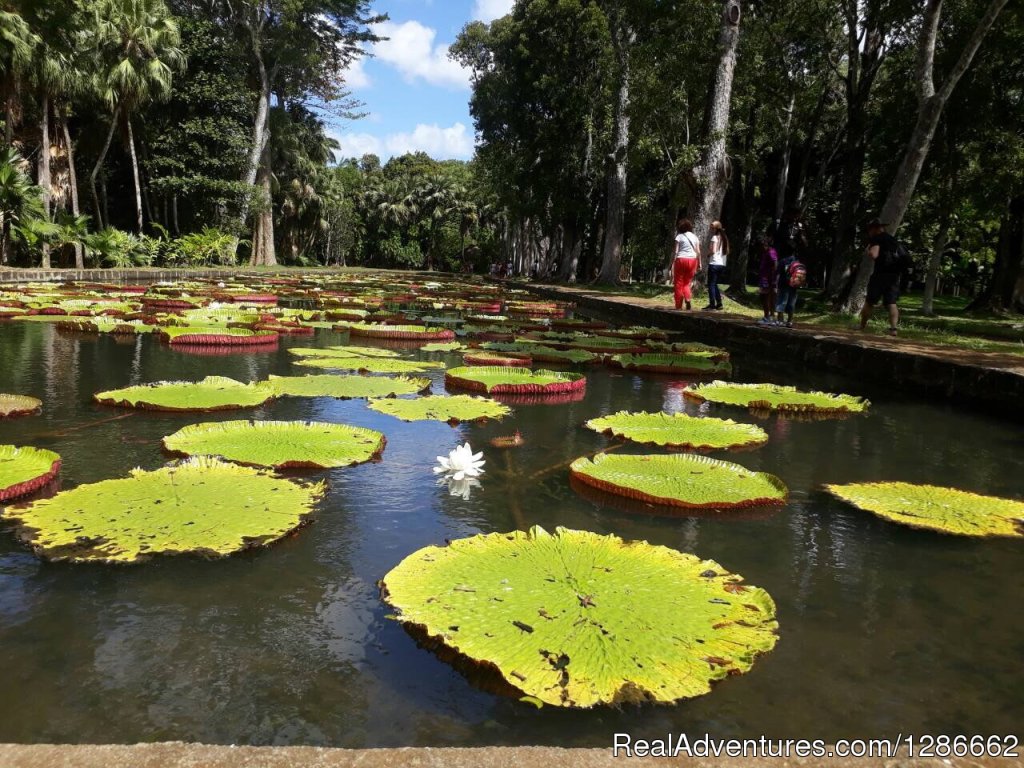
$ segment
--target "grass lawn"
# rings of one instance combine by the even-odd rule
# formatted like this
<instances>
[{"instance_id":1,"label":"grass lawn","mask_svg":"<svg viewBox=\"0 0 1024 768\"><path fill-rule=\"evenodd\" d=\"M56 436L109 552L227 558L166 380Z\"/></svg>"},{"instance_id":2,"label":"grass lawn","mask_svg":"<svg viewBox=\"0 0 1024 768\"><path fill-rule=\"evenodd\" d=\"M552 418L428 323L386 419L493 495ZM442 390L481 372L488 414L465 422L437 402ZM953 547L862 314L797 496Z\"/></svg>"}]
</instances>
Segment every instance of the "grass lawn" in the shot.
<instances>
[{"instance_id":1,"label":"grass lawn","mask_svg":"<svg viewBox=\"0 0 1024 768\"><path fill-rule=\"evenodd\" d=\"M928 317L921 313L922 296L919 292L901 297L900 305L902 316L900 337L969 350L1008 353L1024 356L1024 316L1007 317L966 313L969 297L938 296L934 302L936 315ZM829 306L816 300L814 292L802 291L795 318L796 324L837 328L858 329L858 318L832 312ZM667 307L672 307L673 291L672 286L657 284L635 284L615 287L594 285L586 286L587 290L618 296L630 296L664 302ZM757 319L762 315L756 291L750 290L746 301L741 302L725 297L725 311ZM883 307L878 306L867 332L872 335L883 335L888 327L887 316ZM706 298L695 298L694 306L697 310L705 304Z\"/></svg>"}]
</instances>

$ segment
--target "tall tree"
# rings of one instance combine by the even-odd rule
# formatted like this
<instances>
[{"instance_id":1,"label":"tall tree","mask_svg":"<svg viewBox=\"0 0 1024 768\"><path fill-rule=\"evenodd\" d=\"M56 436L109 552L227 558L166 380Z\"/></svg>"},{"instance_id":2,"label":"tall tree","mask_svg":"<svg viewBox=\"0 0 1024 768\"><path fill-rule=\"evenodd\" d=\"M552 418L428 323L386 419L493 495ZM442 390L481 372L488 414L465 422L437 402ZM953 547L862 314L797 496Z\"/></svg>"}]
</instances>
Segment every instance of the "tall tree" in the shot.
<instances>
[{"instance_id":1,"label":"tall tree","mask_svg":"<svg viewBox=\"0 0 1024 768\"><path fill-rule=\"evenodd\" d=\"M33 50L39 41L37 36L19 13L0 7L0 94L3 98L4 104L5 140L8 145L12 144L15 119L15 112L19 88L23 75L28 71L33 57Z\"/></svg>"},{"instance_id":2,"label":"tall tree","mask_svg":"<svg viewBox=\"0 0 1024 768\"><path fill-rule=\"evenodd\" d=\"M170 96L173 74L186 65L180 46L180 37L177 25L163 0L100 0L96 7L95 18L98 44L103 60L103 68L98 77L98 89L103 100L111 110L111 124L107 138L90 178L97 210L99 209L95 188L95 181L109 148L112 137L119 121L125 130L133 177L136 213L136 230L141 233L144 225L141 182L132 118L136 110L152 101L162 101Z\"/></svg>"},{"instance_id":3,"label":"tall tree","mask_svg":"<svg viewBox=\"0 0 1024 768\"><path fill-rule=\"evenodd\" d=\"M905 149L894 181L888 192L879 216L893 234L900 228L930 149L940 118L955 88L970 67L984 40L1009 0L991 0L966 40L955 63L942 83L937 86L935 79L935 60L944 0L928 0L923 16L917 47L917 55L914 75L918 86L917 94L918 106L915 125ZM874 261L866 256L862 259L847 305L848 311L855 312L863 305L869 280L874 268Z\"/></svg>"},{"instance_id":4,"label":"tall tree","mask_svg":"<svg viewBox=\"0 0 1024 768\"><path fill-rule=\"evenodd\" d=\"M219 0L219 8L225 19L237 28L250 52L256 85L256 104L250 148L242 181L259 193L253 228L251 260L253 264L271 265L276 263L273 214L271 210L273 169L270 147L270 115L272 94L299 100L316 99L325 103L337 103L346 97L343 85L344 71L354 59L363 54L362 44L378 40L370 25L386 20L386 16L370 16L368 0ZM244 203L242 214L246 217L250 206Z\"/></svg>"}]
</instances>

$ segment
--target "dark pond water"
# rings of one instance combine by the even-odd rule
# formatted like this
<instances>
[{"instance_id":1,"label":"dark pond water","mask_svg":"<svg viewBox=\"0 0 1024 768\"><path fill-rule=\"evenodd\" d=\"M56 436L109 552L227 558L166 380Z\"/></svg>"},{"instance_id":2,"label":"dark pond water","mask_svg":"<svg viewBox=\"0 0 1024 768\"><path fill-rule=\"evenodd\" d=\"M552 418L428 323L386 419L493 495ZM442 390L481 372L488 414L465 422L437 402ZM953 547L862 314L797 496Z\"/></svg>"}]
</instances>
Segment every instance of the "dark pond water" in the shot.
<instances>
[{"instance_id":1,"label":"dark pond water","mask_svg":"<svg viewBox=\"0 0 1024 768\"><path fill-rule=\"evenodd\" d=\"M1024 545L1019 541L976 541L905 529L845 507L816 491L822 483L880 479L939 482L985 493L1024 497L1022 426L862 387L857 383L738 362L736 377L834 388L872 397L875 404L869 417L811 422L766 419L772 441L761 450L733 457L751 468L778 473L793 491L789 506L764 518L646 518L586 500L570 489L565 462L605 446L605 439L580 427L587 418L627 408L681 410L684 381L664 376L639 377L593 368L584 400L570 404L517 406L512 420L479 426L404 423L369 411L362 401L288 399L250 413L257 418L337 420L382 430L389 440L383 463L329 473L330 490L313 526L271 549L215 562L181 558L124 568L47 564L36 559L6 530L0 530L0 742L129 742L176 739L214 743L321 744L346 747L529 744L607 747L617 730L648 738L673 733L837 739L915 733L1014 733L1024 721ZM407 554L447 538L537 525L574 527L652 541L713 559L771 592L778 604L782 640L748 675L727 680L705 697L673 707L577 712L543 711L481 692L413 641L379 603L375 582ZM89 403L93 392L130 384L217 374L246 380L303 372L284 351L216 357L179 353L150 340L75 337L35 323L0 325L0 390L36 395L47 402L42 416L0 423L0 442L53 448L64 456L64 488L163 465L159 438L202 417L120 412ZM432 475L435 457L466 440L485 450L488 471L470 500L450 497ZM485 446L489 437L521 429L527 445L507 453ZM323 332L316 344L338 343L342 337Z\"/></svg>"}]
</instances>

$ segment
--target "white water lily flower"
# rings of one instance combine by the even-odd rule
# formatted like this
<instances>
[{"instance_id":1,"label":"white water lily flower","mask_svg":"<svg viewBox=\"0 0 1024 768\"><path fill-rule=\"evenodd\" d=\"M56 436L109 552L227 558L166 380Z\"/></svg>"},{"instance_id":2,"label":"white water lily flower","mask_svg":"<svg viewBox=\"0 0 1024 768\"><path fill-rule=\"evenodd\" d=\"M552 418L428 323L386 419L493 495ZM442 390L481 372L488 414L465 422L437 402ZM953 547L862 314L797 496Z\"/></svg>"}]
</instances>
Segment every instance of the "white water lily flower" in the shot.
<instances>
[{"instance_id":1,"label":"white water lily flower","mask_svg":"<svg viewBox=\"0 0 1024 768\"><path fill-rule=\"evenodd\" d=\"M485 463L482 452L474 454L468 442L451 451L448 457L437 456L439 466L434 468L434 473L450 475L452 480L460 481L466 478L474 478L482 474Z\"/></svg>"}]
</instances>

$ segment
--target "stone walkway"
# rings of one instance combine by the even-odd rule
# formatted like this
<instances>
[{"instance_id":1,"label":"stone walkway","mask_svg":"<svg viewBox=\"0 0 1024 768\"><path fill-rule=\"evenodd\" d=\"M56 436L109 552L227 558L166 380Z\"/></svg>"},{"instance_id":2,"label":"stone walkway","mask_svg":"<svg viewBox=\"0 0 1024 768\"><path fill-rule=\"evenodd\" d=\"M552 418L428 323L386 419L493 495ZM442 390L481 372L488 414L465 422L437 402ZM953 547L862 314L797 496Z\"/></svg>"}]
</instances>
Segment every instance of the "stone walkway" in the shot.
<instances>
[{"instance_id":1,"label":"stone walkway","mask_svg":"<svg viewBox=\"0 0 1024 768\"><path fill-rule=\"evenodd\" d=\"M758 326L751 317L721 312L677 311L665 300L608 294L583 287L551 286L526 284L528 291L543 297L573 302L582 311L622 323L656 326L686 334L688 338L747 352L758 357L785 360L824 370L832 370L880 384L896 385L903 390L1024 418L1024 355L966 350L901 338L859 333L855 330L810 326L787 328Z\"/></svg>"}]
</instances>

